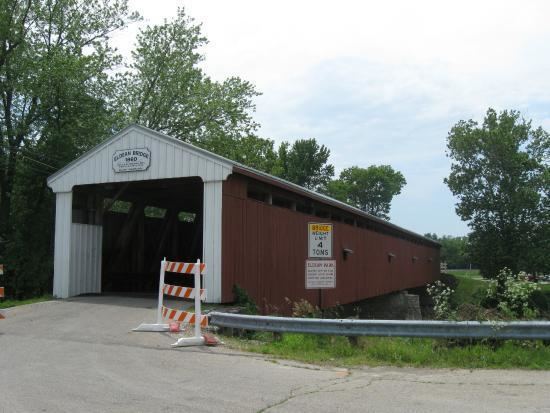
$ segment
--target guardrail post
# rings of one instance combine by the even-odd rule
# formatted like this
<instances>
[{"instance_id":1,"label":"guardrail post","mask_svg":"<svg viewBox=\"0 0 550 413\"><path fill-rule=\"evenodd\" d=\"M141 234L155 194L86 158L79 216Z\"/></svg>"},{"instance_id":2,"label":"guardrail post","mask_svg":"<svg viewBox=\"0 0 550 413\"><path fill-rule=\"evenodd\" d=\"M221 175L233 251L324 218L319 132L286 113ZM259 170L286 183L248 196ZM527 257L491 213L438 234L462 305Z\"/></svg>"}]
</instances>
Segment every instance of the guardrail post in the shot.
<instances>
[{"instance_id":1,"label":"guardrail post","mask_svg":"<svg viewBox=\"0 0 550 413\"><path fill-rule=\"evenodd\" d=\"M358 337L356 336L347 336L347 338L351 346L356 347L360 346L359 345Z\"/></svg>"}]
</instances>

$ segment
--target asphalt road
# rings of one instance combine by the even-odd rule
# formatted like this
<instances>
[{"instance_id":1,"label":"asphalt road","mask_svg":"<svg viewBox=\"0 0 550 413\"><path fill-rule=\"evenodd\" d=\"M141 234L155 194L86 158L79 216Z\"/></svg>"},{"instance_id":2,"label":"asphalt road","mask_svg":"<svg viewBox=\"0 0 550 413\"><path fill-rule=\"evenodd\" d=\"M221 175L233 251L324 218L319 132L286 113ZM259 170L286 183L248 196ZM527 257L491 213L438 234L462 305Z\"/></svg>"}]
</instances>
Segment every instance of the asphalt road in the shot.
<instances>
[{"instance_id":1,"label":"asphalt road","mask_svg":"<svg viewBox=\"0 0 550 413\"><path fill-rule=\"evenodd\" d=\"M131 329L142 322L154 322L154 301L145 299L112 297L84 297L75 299L42 303L10 309L5 312L7 319L0 321L0 412L258 412L337 412L550 412L550 372L511 370L443 370L378 368L344 369L319 367L269 359L256 355L238 353L222 346L214 348L203 347L170 349L177 336L166 333L131 333Z\"/></svg>"}]
</instances>

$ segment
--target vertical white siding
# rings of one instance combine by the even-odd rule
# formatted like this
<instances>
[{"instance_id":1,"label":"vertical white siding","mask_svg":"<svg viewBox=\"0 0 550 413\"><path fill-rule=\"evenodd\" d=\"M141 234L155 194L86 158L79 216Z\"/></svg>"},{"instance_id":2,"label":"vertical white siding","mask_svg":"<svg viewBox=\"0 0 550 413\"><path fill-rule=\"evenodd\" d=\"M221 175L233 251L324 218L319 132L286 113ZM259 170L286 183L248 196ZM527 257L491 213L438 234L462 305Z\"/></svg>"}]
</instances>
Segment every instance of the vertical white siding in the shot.
<instances>
[{"instance_id":1,"label":"vertical white siding","mask_svg":"<svg viewBox=\"0 0 550 413\"><path fill-rule=\"evenodd\" d=\"M60 298L65 298L69 296L70 255L71 235L72 207L72 192L62 192L56 194L56 211L55 234L54 271L53 296Z\"/></svg>"},{"instance_id":2,"label":"vertical white siding","mask_svg":"<svg viewBox=\"0 0 550 413\"><path fill-rule=\"evenodd\" d=\"M97 293L101 292L101 270L102 248L102 226L79 224L71 224L71 244L70 267L70 274L69 295L71 296L88 293Z\"/></svg>"},{"instance_id":3,"label":"vertical white siding","mask_svg":"<svg viewBox=\"0 0 550 413\"><path fill-rule=\"evenodd\" d=\"M222 242L222 181L204 182L203 226L203 259L208 267L208 272L204 279L204 284L207 290L207 301L211 303L220 303L222 290L221 285L221 268L222 258L221 254Z\"/></svg>"}]
</instances>

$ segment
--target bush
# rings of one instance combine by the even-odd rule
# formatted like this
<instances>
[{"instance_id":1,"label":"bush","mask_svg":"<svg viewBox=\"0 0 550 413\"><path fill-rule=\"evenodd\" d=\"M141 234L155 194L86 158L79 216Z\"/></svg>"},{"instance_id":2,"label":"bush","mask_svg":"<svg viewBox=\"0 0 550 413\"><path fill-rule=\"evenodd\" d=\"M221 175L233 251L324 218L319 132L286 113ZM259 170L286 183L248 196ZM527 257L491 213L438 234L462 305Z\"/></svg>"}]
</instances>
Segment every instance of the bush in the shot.
<instances>
[{"instance_id":1,"label":"bush","mask_svg":"<svg viewBox=\"0 0 550 413\"><path fill-rule=\"evenodd\" d=\"M499 320L500 318L497 309L490 309L471 303L463 303L458 306L457 311L457 320L477 320L481 321L494 320Z\"/></svg>"},{"instance_id":2,"label":"bush","mask_svg":"<svg viewBox=\"0 0 550 413\"><path fill-rule=\"evenodd\" d=\"M498 274L495 279L490 281L489 287L487 291L485 304L498 308L499 311L509 318L533 318L538 315L538 311L533 302L533 294L541 289L537 284L525 281L525 274L521 272L517 274L513 274L508 268L504 268Z\"/></svg>"},{"instance_id":3,"label":"bush","mask_svg":"<svg viewBox=\"0 0 550 413\"><path fill-rule=\"evenodd\" d=\"M303 318L321 318L321 311L319 307L314 305L310 303L304 299L294 302L292 302L289 298L285 297L285 300L291 308L292 312L292 317Z\"/></svg>"},{"instance_id":4,"label":"bush","mask_svg":"<svg viewBox=\"0 0 550 413\"><path fill-rule=\"evenodd\" d=\"M446 286L455 291L458 285L459 281L456 276L453 275L448 273L441 273L440 276L440 281Z\"/></svg>"},{"instance_id":5,"label":"bush","mask_svg":"<svg viewBox=\"0 0 550 413\"><path fill-rule=\"evenodd\" d=\"M245 289L236 284L235 284L232 291L234 295L234 303L239 306L243 307L245 314L251 314L249 315L257 314L258 309L255 303L252 299L248 294Z\"/></svg>"},{"instance_id":6,"label":"bush","mask_svg":"<svg viewBox=\"0 0 550 413\"><path fill-rule=\"evenodd\" d=\"M455 318L456 314L451 305L451 297L454 292L454 290L449 287L439 280L434 283L427 286L427 292L432 299L434 303L434 314L436 319L444 319Z\"/></svg>"}]
</instances>

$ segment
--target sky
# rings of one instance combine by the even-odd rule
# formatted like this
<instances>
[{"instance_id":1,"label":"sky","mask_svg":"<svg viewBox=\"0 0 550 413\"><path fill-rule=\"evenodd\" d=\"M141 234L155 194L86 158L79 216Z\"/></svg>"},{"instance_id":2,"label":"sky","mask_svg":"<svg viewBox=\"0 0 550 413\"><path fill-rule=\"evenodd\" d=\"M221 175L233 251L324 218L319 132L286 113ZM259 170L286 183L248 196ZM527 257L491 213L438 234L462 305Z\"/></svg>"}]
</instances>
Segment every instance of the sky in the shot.
<instances>
[{"instance_id":1,"label":"sky","mask_svg":"<svg viewBox=\"0 0 550 413\"><path fill-rule=\"evenodd\" d=\"M446 156L446 137L452 126L462 119L482 120L488 108L518 110L535 125L550 131L550 2L538 1L334 1L156 0L130 0L130 7L142 15L144 20L116 34L113 41L123 55L128 57L140 26L159 23L174 16L178 7L184 7L187 14L202 24L202 32L210 42L201 51L205 58L202 67L216 81L235 75L251 82L262 95L256 98L255 120L261 124L259 136L280 142L313 137L331 150L330 162L335 166L336 174L346 167L388 164L405 175L408 184L392 202L391 222L421 234L428 232L458 236L468 234L468 227L455 213L456 200L442 180L449 174L451 161Z\"/></svg>"}]
</instances>

